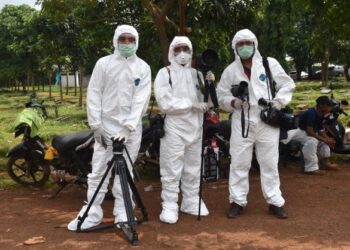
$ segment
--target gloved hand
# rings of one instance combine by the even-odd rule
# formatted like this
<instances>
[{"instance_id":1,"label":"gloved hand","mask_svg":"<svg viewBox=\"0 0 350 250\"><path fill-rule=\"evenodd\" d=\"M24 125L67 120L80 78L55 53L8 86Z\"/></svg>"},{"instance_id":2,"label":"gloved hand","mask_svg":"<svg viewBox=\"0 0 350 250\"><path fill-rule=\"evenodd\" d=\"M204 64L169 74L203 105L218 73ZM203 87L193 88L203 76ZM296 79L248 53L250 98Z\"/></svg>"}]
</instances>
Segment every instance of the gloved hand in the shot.
<instances>
[{"instance_id":1,"label":"gloved hand","mask_svg":"<svg viewBox=\"0 0 350 250\"><path fill-rule=\"evenodd\" d=\"M275 100L272 100L271 103L272 103L272 107L273 107L278 110L281 110L282 106L282 105L279 101Z\"/></svg>"},{"instance_id":2,"label":"gloved hand","mask_svg":"<svg viewBox=\"0 0 350 250\"><path fill-rule=\"evenodd\" d=\"M231 106L235 109L241 109L242 106L244 102L240 99L237 98L231 101Z\"/></svg>"},{"instance_id":3,"label":"gloved hand","mask_svg":"<svg viewBox=\"0 0 350 250\"><path fill-rule=\"evenodd\" d=\"M103 129L104 128L99 127L95 129L93 129L93 133L94 133L93 135L96 142L100 144L104 147L108 146L106 144L106 135Z\"/></svg>"},{"instance_id":4,"label":"gloved hand","mask_svg":"<svg viewBox=\"0 0 350 250\"><path fill-rule=\"evenodd\" d=\"M215 80L215 76L212 71L208 71L206 75L205 80L214 82Z\"/></svg>"},{"instance_id":5,"label":"gloved hand","mask_svg":"<svg viewBox=\"0 0 350 250\"><path fill-rule=\"evenodd\" d=\"M113 136L113 138L114 140L123 141L123 143L126 143L128 141L130 134L131 131L128 128L124 127L117 135Z\"/></svg>"},{"instance_id":6,"label":"gloved hand","mask_svg":"<svg viewBox=\"0 0 350 250\"><path fill-rule=\"evenodd\" d=\"M199 103L195 103L192 105L192 109L196 111L203 112L203 113L207 111L209 108L209 107L208 103L202 102L197 102Z\"/></svg>"}]
</instances>

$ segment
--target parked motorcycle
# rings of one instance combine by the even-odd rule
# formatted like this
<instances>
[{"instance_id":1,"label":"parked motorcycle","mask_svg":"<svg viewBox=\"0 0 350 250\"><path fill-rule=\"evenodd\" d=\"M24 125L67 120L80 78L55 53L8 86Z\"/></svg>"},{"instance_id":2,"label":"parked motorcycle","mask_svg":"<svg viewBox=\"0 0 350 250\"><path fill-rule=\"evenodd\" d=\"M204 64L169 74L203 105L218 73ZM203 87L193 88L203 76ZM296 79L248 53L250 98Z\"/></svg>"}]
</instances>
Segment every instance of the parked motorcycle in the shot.
<instances>
[{"instance_id":1,"label":"parked motorcycle","mask_svg":"<svg viewBox=\"0 0 350 250\"><path fill-rule=\"evenodd\" d=\"M323 122L323 126L328 136L334 138L336 142L334 147L330 149L332 150L332 152L339 154L350 154L350 144L348 143L344 143L345 128L344 127L340 122L338 119L341 114L348 116L348 114L342 109L340 104L341 104L347 107L348 103L345 99L340 102L334 99L332 99L333 104L333 108L331 114L325 118Z\"/></svg>"},{"instance_id":2,"label":"parked motorcycle","mask_svg":"<svg viewBox=\"0 0 350 250\"><path fill-rule=\"evenodd\" d=\"M9 159L7 165L7 170L10 177L18 183L26 186L41 187L48 181L50 174L53 181L57 183L60 187L53 196L58 194L68 183L75 183L85 185L87 181L87 175L91 170L91 164L94 140L92 131L86 131L56 136L52 140L51 146L46 146L42 138L37 133L47 116L43 102L38 102L36 98L32 98L26 105L26 108L20 113L15 122L15 138L23 133L23 138L22 142L12 148L7 155Z\"/></svg>"},{"instance_id":3,"label":"parked motorcycle","mask_svg":"<svg viewBox=\"0 0 350 250\"><path fill-rule=\"evenodd\" d=\"M204 170L203 177L205 181L214 180L221 176L227 177L226 171L223 171L220 167L220 160L221 156L229 156L229 139L230 133L226 131L230 131L230 121L220 121L218 113L211 109L205 115L203 144L204 148ZM144 125L143 128L142 138L138 161L145 164L152 164L158 166L159 164L159 152L161 133L161 129L164 123L164 118L161 114L151 115L151 111L147 118L148 120L148 124Z\"/></svg>"}]
</instances>

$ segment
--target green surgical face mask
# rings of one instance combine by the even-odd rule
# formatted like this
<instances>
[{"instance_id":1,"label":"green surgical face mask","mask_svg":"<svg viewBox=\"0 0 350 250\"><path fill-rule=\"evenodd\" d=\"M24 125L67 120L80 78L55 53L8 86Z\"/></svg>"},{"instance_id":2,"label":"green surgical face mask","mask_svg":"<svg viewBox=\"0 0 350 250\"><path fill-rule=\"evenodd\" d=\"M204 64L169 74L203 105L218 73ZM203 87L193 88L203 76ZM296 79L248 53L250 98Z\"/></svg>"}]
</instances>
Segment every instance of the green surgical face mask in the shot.
<instances>
[{"instance_id":1,"label":"green surgical face mask","mask_svg":"<svg viewBox=\"0 0 350 250\"><path fill-rule=\"evenodd\" d=\"M127 44L118 44L118 50L120 54L124 57L129 57L133 55L136 51L136 44L134 43L131 43Z\"/></svg>"},{"instance_id":2,"label":"green surgical face mask","mask_svg":"<svg viewBox=\"0 0 350 250\"><path fill-rule=\"evenodd\" d=\"M253 55L254 51L254 46L252 45L247 45L237 48L237 52L240 58L244 60L247 59L248 59Z\"/></svg>"}]
</instances>

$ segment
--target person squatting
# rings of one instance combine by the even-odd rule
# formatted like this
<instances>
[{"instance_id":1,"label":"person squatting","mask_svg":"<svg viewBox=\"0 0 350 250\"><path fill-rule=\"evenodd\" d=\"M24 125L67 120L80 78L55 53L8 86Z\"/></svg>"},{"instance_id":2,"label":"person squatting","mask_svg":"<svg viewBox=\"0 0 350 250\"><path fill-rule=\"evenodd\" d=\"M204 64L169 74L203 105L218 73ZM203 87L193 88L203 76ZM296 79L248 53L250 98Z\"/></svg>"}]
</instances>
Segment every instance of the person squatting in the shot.
<instances>
[{"instance_id":1,"label":"person squatting","mask_svg":"<svg viewBox=\"0 0 350 250\"><path fill-rule=\"evenodd\" d=\"M247 204L247 196L249 188L248 176L254 147L260 165L261 183L264 198L269 205L269 211L278 218L288 218L284 207L285 201L281 194L278 167L279 128L275 128L263 122L260 117L261 107L257 104L260 97L269 100L275 109L280 109L291 101L295 85L293 81L285 72L276 59L268 57L268 61L272 77L276 83L276 92L274 96L266 82L266 73L259 50L256 36L248 29L237 31L231 43L236 58L224 71L218 84L217 91L220 108L232 114L230 148L231 160L229 182L229 198L230 206L227 214L227 218L237 218ZM165 115L164 129L165 134L160 143L160 171L162 187L161 197L162 201L162 210L159 216L161 222L175 224L179 218L179 211L197 216L200 204L200 216L209 216L209 211L204 202L199 203L199 194L203 124L203 115L212 105L211 100L204 102L203 94L200 90L200 81L215 81L215 75L210 71L204 76L191 66L193 51L191 41L186 36L176 36L170 44L168 55L170 65L159 70L154 82L154 93L160 109ZM133 163L140 147L142 130L142 116L146 112L151 93L151 73L150 66L136 55L139 42L138 33L134 27L127 25L121 25L116 28L113 39L114 53L98 59L92 74L87 93L87 111L89 124L94 133L95 143L92 164L92 172L88 176L87 202L90 201L112 155L111 138L122 140L129 152ZM87 216L80 229L88 229L99 225L103 218L102 203L107 190L109 176L100 189ZM119 176L116 174L112 190L115 200L114 209L115 223L127 220L120 184ZM231 87L242 82L246 82L249 93L246 101L231 95ZM241 135L241 110L251 113L244 119L250 128L248 136ZM87 205L83 205L77 217L68 224L68 230L76 231L79 217L85 212ZM177 202L181 186L182 198L180 208ZM133 168L127 164L131 174Z\"/></svg>"}]
</instances>

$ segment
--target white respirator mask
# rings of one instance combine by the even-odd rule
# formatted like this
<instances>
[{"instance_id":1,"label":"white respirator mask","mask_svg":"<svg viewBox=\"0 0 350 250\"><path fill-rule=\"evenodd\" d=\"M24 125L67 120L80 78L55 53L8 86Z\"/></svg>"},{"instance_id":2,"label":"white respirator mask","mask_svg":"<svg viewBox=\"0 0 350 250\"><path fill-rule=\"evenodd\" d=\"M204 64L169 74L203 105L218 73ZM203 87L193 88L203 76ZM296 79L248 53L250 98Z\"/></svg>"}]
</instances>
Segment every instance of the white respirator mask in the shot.
<instances>
[{"instance_id":1,"label":"white respirator mask","mask_svg":"<svg viewBox=\"0 0 350 250\"><path fill-rule=\"evenodd\" d=\"M175 56L175 60L178 64L183 65L185 65L189 63L191 59L191 55L189 53L181 51L178 55Z\"/></svg>"}]
</instances>

